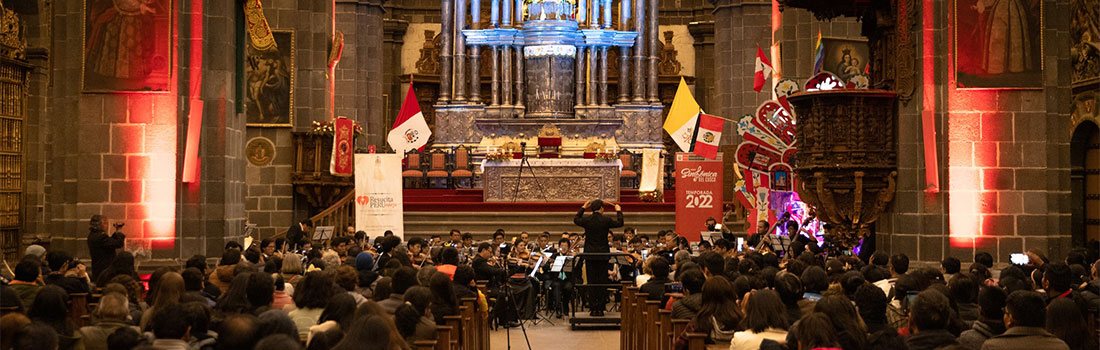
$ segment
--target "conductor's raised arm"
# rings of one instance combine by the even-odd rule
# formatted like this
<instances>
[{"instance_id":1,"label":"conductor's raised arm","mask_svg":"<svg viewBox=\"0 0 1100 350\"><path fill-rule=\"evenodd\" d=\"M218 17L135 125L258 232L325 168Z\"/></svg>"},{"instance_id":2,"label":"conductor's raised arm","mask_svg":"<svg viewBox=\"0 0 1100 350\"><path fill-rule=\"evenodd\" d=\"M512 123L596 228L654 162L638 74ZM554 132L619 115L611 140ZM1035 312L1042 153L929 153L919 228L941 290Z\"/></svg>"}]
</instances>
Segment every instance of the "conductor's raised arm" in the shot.
<instances>
[{"instance_id":1,"label":"conductor's raised arm","mask_svg":"<svg viewBox=\"0 0 1100 350\"><path fill-rule=\"evenodd\" d=\"M618 204L614 204L614 208L616 212L616 219L612 224L611 228L616 228L623 227L624 225L624 219L623 214L621 210L621 206Z\"/></svg>"}]
</instances>

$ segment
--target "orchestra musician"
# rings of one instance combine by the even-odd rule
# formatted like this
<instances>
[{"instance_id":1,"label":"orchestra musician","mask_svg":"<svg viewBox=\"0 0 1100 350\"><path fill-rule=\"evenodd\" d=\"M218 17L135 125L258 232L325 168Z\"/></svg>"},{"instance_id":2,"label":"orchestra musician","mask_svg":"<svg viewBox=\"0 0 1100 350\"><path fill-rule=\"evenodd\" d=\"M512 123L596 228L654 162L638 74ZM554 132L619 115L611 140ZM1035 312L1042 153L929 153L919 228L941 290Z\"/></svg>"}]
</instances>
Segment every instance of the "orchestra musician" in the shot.
<instances>
[{"instance_id":1,"label":"orchestra musician","mask_svg":"<svg viewBox=\"0 0 1100 350\"><path fill-rule=\"evenodd\" d=\"M615 204L614 208L616 212L616 218L607 217L602 215L604 204L600 199L587 201L579 210L574 220L575 224L585 229L585 236L584 251L588 253L610 253L610 245L607 239L610 229L624 226L623 216L620 205ZM586 259L585 264L587 265L586 276L589 284L608 284L607 278L609 267L608 256ZM591 299L589 303L592 316L596 317L603 316L607 300L607 288L592 288ZM587 210L592 210L592 214L586 217L584 215Z\"/></svg>"},{"instance_id":2,"label":"orchestra musician","mask_svg":"<svg viewBox=\"0 0 1100 350\"><path fill-rule=\"evenodd\" d=\"M549 285L549 300L550 304L549 309L556 312L557 318L561 318L563 314L569 313L568 309L573 296L574 282L573 273L561 271L557 272L552 271L554 261L560 256L573 256L571 246L571 241L567 238L561 238L558 243L555 250L552 246L553 252L549 258L548 263L543 265L542 272L539 276L542 281Z\"/></svg>"}]
</instances>

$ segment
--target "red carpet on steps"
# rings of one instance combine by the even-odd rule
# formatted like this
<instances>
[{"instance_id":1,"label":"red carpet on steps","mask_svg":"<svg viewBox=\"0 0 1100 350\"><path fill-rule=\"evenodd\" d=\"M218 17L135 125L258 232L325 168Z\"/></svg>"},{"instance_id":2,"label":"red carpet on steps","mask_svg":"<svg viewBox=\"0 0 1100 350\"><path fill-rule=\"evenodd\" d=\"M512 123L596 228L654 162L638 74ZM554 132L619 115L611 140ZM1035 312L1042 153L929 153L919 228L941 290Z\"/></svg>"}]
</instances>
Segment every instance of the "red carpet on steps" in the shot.
<instances>
[{"instance_id":1,"label":"red carpet on steps","mask_svg":"<svg viewBox=\"0 0 1100 350\"><path fill-rule=\"evenodd\" d=\"M508 211L531 212L575 212L582 202L484 202L482 189L403 189L404 210L415 212L493 212ZM638 198L636 190L623 190L620 194L620 203L624 211L633 212L675 212L675 192L671 190L665 190L665 203L653 203L643 202Z\"/></svg>"}]
</instances>

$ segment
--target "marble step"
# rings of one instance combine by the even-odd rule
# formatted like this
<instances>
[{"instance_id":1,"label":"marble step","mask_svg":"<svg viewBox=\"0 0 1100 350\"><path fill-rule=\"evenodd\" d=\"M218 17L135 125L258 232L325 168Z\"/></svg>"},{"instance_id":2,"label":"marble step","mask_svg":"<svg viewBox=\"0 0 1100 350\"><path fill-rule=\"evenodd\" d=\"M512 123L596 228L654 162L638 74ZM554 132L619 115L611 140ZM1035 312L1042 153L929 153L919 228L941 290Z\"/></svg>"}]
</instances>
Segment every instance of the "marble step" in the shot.
<instances>
[{"instance_id":1,"label":"marble step","mask_svg":"<svg viewBox=\"0 0 1100 350\"><path fill-rule=\"evenodd\" d=\"M556 238L563 232L576 232L582 229L572 223L575 213L559 212L457 212L450 213L440 212L405 212L404 219L406 236L426 238L436 234L445 235L453 228L474 235L476 239L487 239L498 229L503 229L509 236L525 231L531 233L551 232ZM635 228L637 232L652 235L661 230L675 229L675 212L643 212L641 213L624 213L625 226Z\"/></svg>"}]
</instances>

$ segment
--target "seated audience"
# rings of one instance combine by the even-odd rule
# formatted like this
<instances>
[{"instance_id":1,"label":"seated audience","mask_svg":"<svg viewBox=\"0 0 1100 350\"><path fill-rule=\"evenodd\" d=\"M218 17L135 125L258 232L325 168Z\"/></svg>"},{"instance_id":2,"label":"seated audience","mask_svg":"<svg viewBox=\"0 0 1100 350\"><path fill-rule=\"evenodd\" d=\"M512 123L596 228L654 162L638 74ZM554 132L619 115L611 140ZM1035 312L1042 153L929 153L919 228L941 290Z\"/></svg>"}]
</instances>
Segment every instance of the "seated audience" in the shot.
<instances>
[{"instance_id":1,"label":"seated audience","mask_svg":"<svg viewBox=\"0 0 1100 350\"><path fill-rule=\"evenodd\" d=\"M910 336L905 340L909 350L934 350L941 347L957 344L956 336L950 333L947 329L951 315L950 301L944 294L934 290L925 290L917 295L909 309L909 328Z\"/></svg>"},{"instance_id":2,"label":"seated audience","mask_svg":"<svg viewBox=\"0 0 1100 350\"><path fill-rule=\"evenodd\" d=\"M325 307L328 300L338 293L335 290L335 284L329 275L321 271L313 271L306 274L299 286L293 298L295 309L289 310L288 314L298 327L299 337L304 338L308 336L310 327L316 325Z\"/></svg>"},{"instance_id":3,"label":"seated audience","mask_svg":"<svg viewBox=\"0 0 1100 350\"><path fill-rule=\"evenodd\" d=\"M980 350L984 342L990 338L1002 334L1005 330L1005 326L1003 320L1006 297L1005 293L1000 287L994 286L985 286L980 289L978 297L979 313L979 319L973 323L971 329L963 331L958 339L960 345L973 350Z\"/></svg>"},{"instance_id":4,"label":"seated audience","mask_svg":"<svg viewBox=\"0 0 1100 350\"><path fill-rule=\"evenodd\" d=\"M15 267L13 279L9 284L8 288L15 293L16 297L20 300L22 309L25 310L29 309L36 296L41 288L37 283L41 273L39 260L35 258L28 259L24 257Z\"/></svg>"},{"instance_id":5,"label":"seated audience","mask_svg":"<svg viewBox=\"0 0 1100 350\"><path fill-rule=\"evenodd\" d=\"M54 329L57 335L59 350L76 349L80 348L81 339L80 335L75 329L69 314L68 306L69 296L62 288L54 285L48 285L39 291L27 312L27 316L31 321L48 325Z\"/></svg>"},{"instance_id":6,"label":"seated audience","mask_svg":"<svg viewBox=\"0 0 1100 350\"><path fill-rule=\"evenodd\" d=\"M379 306L389 315L393 315L397 308L406 301L404 295L409 288L419 285L416 276L416 270L411 267L402 267L397 269L392 277L391 284L392 290L387 299L378 302Z\"/></svg>"},{"instance_id":7,"label":"seated audience","mask_svg":"<svg viewBox=\"0 0 1100 350\"><path fill-rule=\"evenodd\" d=\"M1065 342L1052 334L1045 329L1046 321L1046 301L1043 295L1036 292L1022 291L1017 291L1008 295L1005 308L1006 314L1004 318L1007 329L1003 334L992 337L983 344L981 350L1005 350L1009 349L1032 350L1065 350L1070 348Z\"/></svg>"},{"instance_id":8,"label":"seated audience","mask_svg":"<svg viewBox=\"0 0 1100 350\"><path fill-rule=\"evenodd\" d=\"M675 301L672 305L672 318L677 319L694 319L698 313L702 302L702 288L706 279L703 272L696 270L690 270L679 276L683 289L684 297Z\"/></svg>"},{"instance_id":9,"label":"seated audience","mask_svg":"<svg viewBox=\"0 0 1100 350\"><path fill-rule=\"evenodd\" d=\"M418 340L430 340L435 339L436 326L431 314L431 301L432 295L430 290L425 287L416 286L409 289L405 294L405 303L399 306L395 312L395 324L399 332L406 342L410 344Z\"/></svg>"},{"instance_id":10,"label":"seated audience","mask_svg":"<svg viewBox=\"0 0 1100 350\"><path fill-rule=\"evenodd\" d=\"M130 316L129 309L129 303L125 295L114 292L110 292L101 296L93 314L95 321L93 325L83 327L79 329L86 350L107 350L107 338L118 329L128 327L140 332L139 328L128 324L127 321Z\"/></svg>"},{"instance_id":11,"label":"seated audience","mask_svg":"<svg viewBox=\"0 0 1100 350\"><path fill-rule=\"evenodd\" d=\"M639 293L647 293L647 299L657 301L663 300L666 290L666 284L672 282L669 278L670 268L669 262L664 257L657 257L650 265L653 276L644 284L639 288Z\"/></svg>"},{"instance_id":12,"label":"seated audience","mask_svg":"<svg viewBox=\"0 0 1100 350\"><path fill-rule=\"evenodd\" d=\"M707 335L706 343L710 344L730 342L735 332L739 329L740 323L743 318L742 310L738 305L732 286L725 277L716 276L706 280L702 287L700 308L690 324L694 332L701 333Z\"/></svg>"},{"instance_id":13,"label":"seated audience","mask_svg":"<svg viewBox=\"0 0 1100 350\"><path fill-rule=\"evenodd\" d=\"M841 347L828 316L822 313L812 313L798 320L799 326L794 332L798 344L797 349L810 350L822 350L845 349Z\"/></svg>"},{"instance_id":14,"label":"seated audience","mask_svg":"<svg viewBox=\"0 0 1100 350\"><path fill-rule=\"evenodd\" d=\"M1058 298L1051 301L1047 308L1046 330L1066 343L1070 350L1076 350L1097 349L1097 335L1095 330L1090 331L1087 323L1078 305L1068 298Z\"/></svg>"},{"instance_id":15,"label":"seated audience","mask_svg":"<svg viewBox=\"0 0 1100 350\"><path fill-rule=\"evenodd\" d=\"M786 315L786 309L777 293L770 290L758 290L750 293L743 303L744 317L740 323L743 330L735 333L731 342L730 350L753 350L760 349L763 342L768 340L785 345L789 325Z\"/></svg>"}]
</instances>

